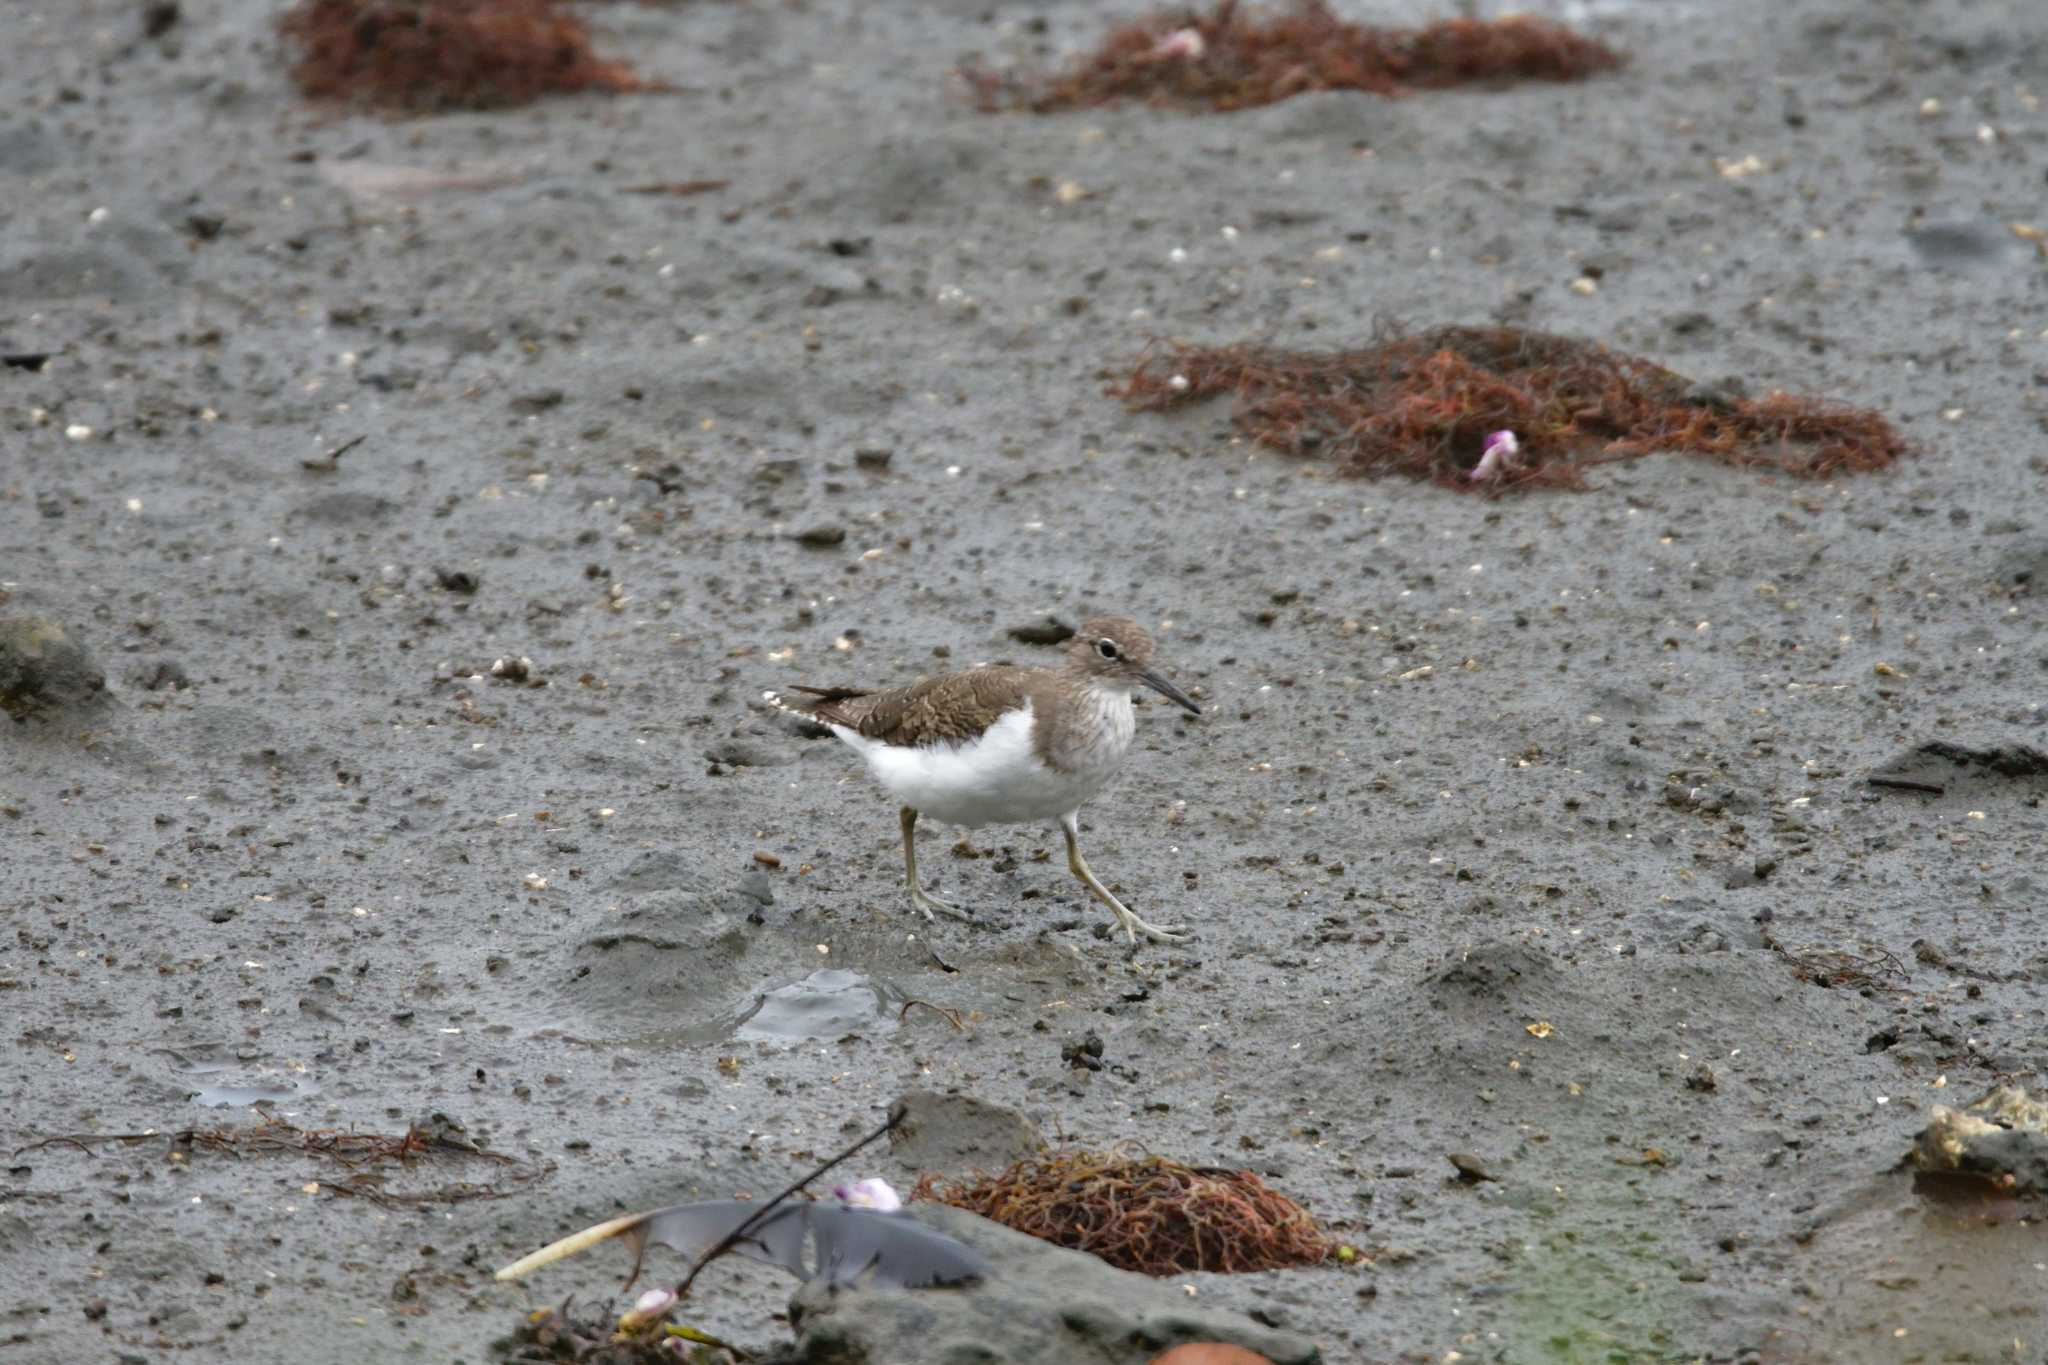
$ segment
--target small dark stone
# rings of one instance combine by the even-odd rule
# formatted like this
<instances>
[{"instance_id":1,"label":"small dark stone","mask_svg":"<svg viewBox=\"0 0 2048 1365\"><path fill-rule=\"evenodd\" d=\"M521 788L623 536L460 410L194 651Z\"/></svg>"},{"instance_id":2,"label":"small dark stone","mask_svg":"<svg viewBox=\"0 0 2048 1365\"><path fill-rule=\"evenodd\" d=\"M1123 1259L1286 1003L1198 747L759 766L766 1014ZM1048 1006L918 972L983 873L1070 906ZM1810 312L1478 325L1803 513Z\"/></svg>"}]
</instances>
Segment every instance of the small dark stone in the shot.
<instances>
[{"instance_id":1,"label":"small dark stone","mask_svg":"<svg viewBox=\"0 0 2048 1365\"><path fill-rule=\"evenodd\" d=\"M461 570L435 569L436 582L445 590L465 595L472 595L477 592L480 586L480 576L473 571Z\"/></svg>"},{"instance_id":2,"label":"small dark stone","mask_svg":"<svg viewBox=\"0 0 2048 1365\"><path fill-rule=\"evenodd\" d=\"M829 548L842 544L846 538L846 531L844 527L836 524L823 524L800 531L794 538L802 545L813 548Z\"/></svg>"},{"instance_id":3,"label":"small dark stone","mask_svg":"<svg viewBox=\"0 0 2048 1365\"><path fill-rule=\"evenodd\" d=\"M1447 1159L1457 1171L1457 1178L1467 1183L1499 1182L1500 1178L1482 1159L1469 1153L1454 1152L1446 1154Z\"/></svg>"},{"instance_id":4,"label":"small dark stone","mask_svg":"<svg viewBox=\"0 0 2048 1365\"><path fill-rule=\"evenodd\" d=\"M551 388L520 395L512 400L510 407L513 412L522 415L535 415L561 405L565 400L565 393L559 388Z\"/></svg>"},{"instance_id":5,"label":"small dark stone","mask_svg":"<svg viewBox=\"0 0 2048 1365\"><path fill-rule=\"evenodd\" d=\"M1008 627L1005 632L1008 637L1023 643L1035 645L1055 645L1064 643L1072 638L1076 632L1075 627L1049 616L1041 621Z\"/></svg>"},{"instance_id":6,"label":"small dark stone","mask_svg":"<svg viewBox=\"0 0 2048 1365\"><path fill-rule=\"evenodd\" d=\"M0 708L18 720L46 710L90 704L102 699L106 685L104 672L84 649L69 639L60 623L41 616L0 617Z\"/></svg>"},{"instance_id":7,"label":"small dark stone","mask_svg":"<svg viewBox=\"0 0 2048 1365\"><path fill-rule=\"evenodd\" d=\"M1100 1036L1091 1030L1081 1040L1063 1045L1061 1055L1063 1060L1071 1069L1096 1071L1103 1070L1104 1045Z\"/></svg>"}]
</instances>

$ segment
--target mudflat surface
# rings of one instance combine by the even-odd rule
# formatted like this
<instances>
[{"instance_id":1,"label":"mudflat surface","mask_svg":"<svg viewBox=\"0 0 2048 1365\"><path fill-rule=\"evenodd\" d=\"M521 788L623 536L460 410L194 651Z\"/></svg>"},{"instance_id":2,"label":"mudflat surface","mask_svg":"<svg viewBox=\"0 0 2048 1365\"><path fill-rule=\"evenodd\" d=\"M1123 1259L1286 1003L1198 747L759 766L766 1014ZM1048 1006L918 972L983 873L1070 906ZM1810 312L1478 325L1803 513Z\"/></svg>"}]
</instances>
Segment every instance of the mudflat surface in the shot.
<instances>
[{"instance_id":1,"label":"mudflat surface","mask_svg":"<svg viewBox=\"0 0 2048 1365\"><path fill-rule=\"evenodd\" d=\"M133 1142L16 1151L0 1175L0 1359L480 1360L528 1303L613 1294L624 1258L597 1256L508 1289L489 1270L574 1227L635 1207L774 1189L914 1087L972 1092L1076 1139L1251 1166L1334 1222L1371 1266L1188 1282L1354 1360L2041 1360L2048 1341L2038 1233L1922 1206L1893 1168L1932 1105L2044 1068L2041 779L1937 763L1938 796L1864 781L1920 744L2045 746L2040 610L2048 269L2009 222L2044 223L2043 37L2023 5L1798 0L1592 5L1569 14L1635 58L1594 83L1391 100L1327 94L1221 119L1129 109L1045 118L975 114L947 81L956 60L1055 57L1097 39L1098 5L743 3L590 7L600 43L679 92L401 122L309 112L287 84L264 2L195 0L153 41L131 5L82 0L14 15L0 76L0 351L62 354L0 375L0 613L52 616L108 670L104 707L0 728L0 1142L250 1124L256 1096L298 1127L389 1135L438 1110L517 1166L443 1155L369 1186L332 1160ZM1510 323L1607 339L1699 377L1828 394L1891 413L1921 453L1886 475L1810 485L1671 456L1611 467L1589 492L1490 500L1408 483L1360 483L1240 445L1220 404L1165 418L1125 413L1101 391L1152 336L1347 345L1383 320ZM1207 717L1146 705L1129 771L1083 822L1093 864L1146 917L1193 926L1188 945L1127 951L1036 829L925 836L927 875L996 926L926 928L903 901L893 811L838 744L800 737L755 700L783 682L889 681L988 658L1040 659L1006 627L1106 608L1141 618ZM689 1320L740 1342L771 1343L788 1283L741 1264L702 1281ZM708 177L729 187L688 198L625 189ZM1061 1061L1092 1030L1105 1070ZM358 436L330 473L301 465ZM1498 1179L1456 1181L1452 1152Z\"/></svg>"}]
</instances>

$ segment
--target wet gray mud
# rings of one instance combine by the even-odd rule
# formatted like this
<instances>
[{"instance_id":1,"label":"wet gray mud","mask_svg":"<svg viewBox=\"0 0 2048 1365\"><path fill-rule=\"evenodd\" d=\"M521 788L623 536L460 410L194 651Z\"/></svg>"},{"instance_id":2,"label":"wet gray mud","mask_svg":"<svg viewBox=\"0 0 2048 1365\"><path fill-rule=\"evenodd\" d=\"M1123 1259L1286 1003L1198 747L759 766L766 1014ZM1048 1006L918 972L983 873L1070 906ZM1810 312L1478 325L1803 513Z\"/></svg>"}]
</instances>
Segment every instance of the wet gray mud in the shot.
<instances>
[{"instance_id":1,"label":"wet gray mud","mask_svg":"<svg viewBox=\"0 0 2048 1365\"><path fill-rule=\"evenodd\" d=\"M2037 1360L2048 1350L2048 1256L2034 1227L1921 1202L1895 1167L1930 1108L2045 1067L2041 773L1926 751L2043 748L2047 266L2012 223L2048 226L2042 38L2020 6L1808 0L1593 5L1568 13L1635 59L1593 83L1390 100L1327 94L1220 119L1129 109L1046 118L973 114L947 82L952 62L1053 57L1096 39L1099 7L753 2L589 7L600 44L678 92L403 122L310 112L297 101L256 0L192 0L152 39L136 5L84 1L14 14L0 78L0 352L0 410L0 614L51 619L104 671L105 694L1 722L0 1358L480 1361L529 1304L615 1295L624 1257L592 1256L506 1288L492 1268L620 1210L775 1189L915 1089L971 1092L1071 1138L1250 1166L1333 1222L1369 1265L1187 1281L1202 1301L1317 1337L1330 1361ZM1359 483L1239 444L1222 406L1132 416L1101 393L1151 336L1342 345L1383 320L1517 324L1605 339L1701 378L1829 394L1890 413L1921 453L1884 475L1809 485L1671 456L1603 468L1592 491L1490 500L1408 483ZM986 659L1052 657L1006 630L1097 609L1141 617L1205 718L1148 703L1127 773L1083 818L1090 861L1147 918L1193 926L1188 944L1128 950L1066 874L1056 832L923 830L927 878L989 925L925 924L904 902L894 811L845 750L761 709L763 687L889 680ZM331 1161L37 1140L257 1122L226 1098L307 1128L393 1134L438 1111L531 1176L488 1188L493 1166L412 1172L404 1189L502 1196L412 1202L336 1196ZM738 1262L701 1280L687 1319L730 1340L772 1343L790 1284ZM730 184L689 198L622 190L701 177ZM1093 1031L1101 1070L1061 1061Z\"/></svg>"}]
</instances>

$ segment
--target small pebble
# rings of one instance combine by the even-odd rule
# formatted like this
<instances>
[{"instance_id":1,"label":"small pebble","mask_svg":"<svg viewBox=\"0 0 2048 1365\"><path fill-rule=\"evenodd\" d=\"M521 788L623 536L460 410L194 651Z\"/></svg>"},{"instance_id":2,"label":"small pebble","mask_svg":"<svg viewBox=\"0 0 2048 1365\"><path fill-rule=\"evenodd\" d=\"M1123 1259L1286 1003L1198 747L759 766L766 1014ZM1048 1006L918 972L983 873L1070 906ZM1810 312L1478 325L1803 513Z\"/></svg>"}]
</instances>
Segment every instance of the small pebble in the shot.
<instances>
[{"instance_id":1,"label":"small pebble","mask_svg":"<svg viewBox=\"0 0 2048 1365\"><path fill-rule=\"evenodd\" d=\"M1480 1157L1467 1153L1455 1152L1447 1154L1447 1158L1457 1171L1459 1178L1469 1183L1496 1182L1500 1179Z\"/></svg>"}]
</instances>

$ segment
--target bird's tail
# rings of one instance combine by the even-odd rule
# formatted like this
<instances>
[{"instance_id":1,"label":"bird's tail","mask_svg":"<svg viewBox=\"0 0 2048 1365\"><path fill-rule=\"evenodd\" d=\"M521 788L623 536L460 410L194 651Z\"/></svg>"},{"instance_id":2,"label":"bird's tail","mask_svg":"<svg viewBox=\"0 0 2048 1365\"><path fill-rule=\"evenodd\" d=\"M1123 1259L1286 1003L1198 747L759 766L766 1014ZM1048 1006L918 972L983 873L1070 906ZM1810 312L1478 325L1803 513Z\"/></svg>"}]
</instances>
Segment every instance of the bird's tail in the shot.
<instances>
[{"instance_id":1,"label":"bird's tail","mask_svg":"<svg viewBox=\"0 0 2048 1365\"><path fill-rule=\"evenodd\" d=\"M806 695L797 698L774 690L764 691L762 697L765 702L786 713L816 721L822 712L836 703L857 698L866 694L859 689L841 688L818 688L791 684L787 691Z\"/></svg>"}]
</instances>

